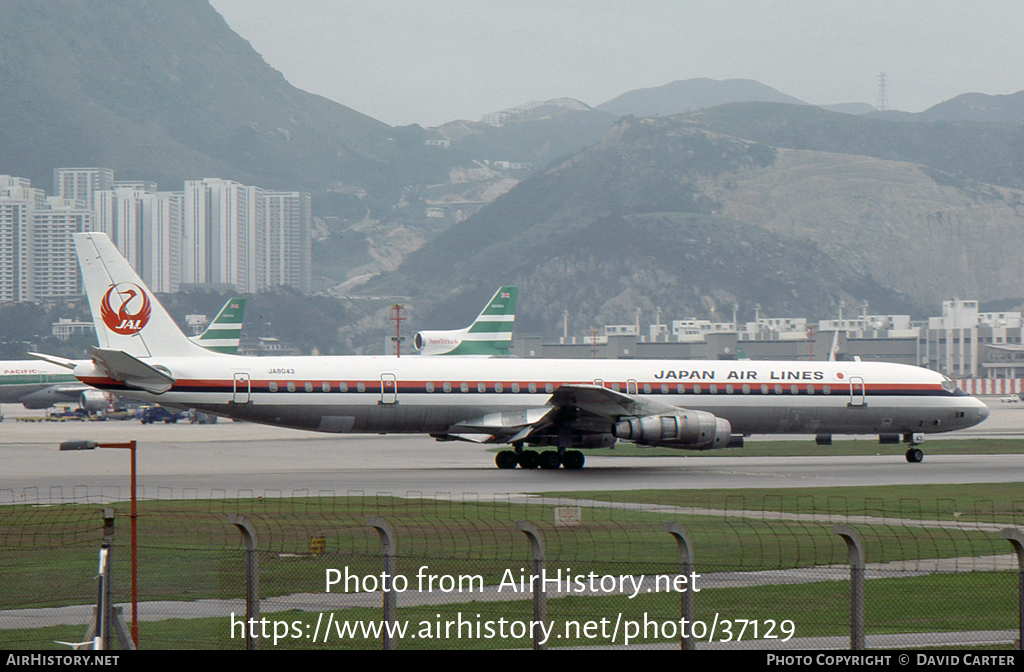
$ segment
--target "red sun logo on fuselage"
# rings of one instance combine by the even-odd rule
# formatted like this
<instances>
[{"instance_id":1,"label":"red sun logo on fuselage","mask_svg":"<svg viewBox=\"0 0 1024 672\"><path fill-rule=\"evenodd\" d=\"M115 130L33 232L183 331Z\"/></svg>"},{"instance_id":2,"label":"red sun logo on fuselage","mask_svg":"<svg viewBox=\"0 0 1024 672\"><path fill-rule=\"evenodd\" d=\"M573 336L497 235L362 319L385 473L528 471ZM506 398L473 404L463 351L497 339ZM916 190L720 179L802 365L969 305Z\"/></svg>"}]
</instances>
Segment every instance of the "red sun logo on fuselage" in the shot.
<instances>
[{"instance_id":1,"label":"red sun logo on fuselage","mask_svg":"<svg viewBox=\"0 0 1024 672\"><path fill-rule=\"evenodd\" d=\"M139 332L148 322L151 312L151 304L147 293L140 287L133 283L119 283L109 288L101 301L100 310L103 322L112 332L123 335L131 335Z\"/></svg>"}]
</instances>

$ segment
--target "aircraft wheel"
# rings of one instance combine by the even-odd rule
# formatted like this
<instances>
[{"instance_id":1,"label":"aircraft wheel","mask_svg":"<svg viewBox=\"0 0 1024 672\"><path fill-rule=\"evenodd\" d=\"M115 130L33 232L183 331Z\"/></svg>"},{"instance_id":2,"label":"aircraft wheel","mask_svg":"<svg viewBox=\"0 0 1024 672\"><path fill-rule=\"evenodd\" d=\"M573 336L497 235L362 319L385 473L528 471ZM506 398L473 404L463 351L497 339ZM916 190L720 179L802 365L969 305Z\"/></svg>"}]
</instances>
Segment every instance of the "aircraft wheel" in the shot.
<instances>
[{"instance_id":1,"label":"aircraft wheel","mask_svg":"<svg viewBox=\"0 0 1024 672\"><path fill-rule=\"evenodd\" d=\"M540 454L540 461L539 466L543 469L558 469L561 465L561 457L557 451L545 451Z\"/></svg>"},{"instance_id":2,"label":"aircraft wheel","mask_svg":"<svg viewBox=\"0 0 1024 672\"><path fill-rule=\"evenodd\" d=\"M917 448L910 448L906 453L906 460L911 463L918 463L922 462L924 456L923 451Z\"/></svg>"},{"instance_id":3,"label":"aircraft wheel","mask_svg":"<svg viewBox=\"0 0 1024 672\"><path fill-rule=\"evenodd\" d=\"M539 466L540 456L536 451L530 450L524 450L517 456L520 468L527 469L535 469Z\"/></svg>"},{"instance_id":4,"label":"aircraft wheel","mask_svg":"<svg viewBox=\"0 0 1024 672\"><path fill-rule=\"evenodd\" d=\"M495 458L495 463L499 469L510 469L515 468L518 462L516 454L510 450L503 450L498 452Z\"/></svg>"},{"instance_id":5,"label":"aircraft wheel","mask_svg":"<svg viewBox=\"0 0 1024 672\"><path fill-rule=\"evenodd\" d=\"M571 450L573 451L567 451L563 459L563 465L565 469L577 470L583 468L585 461L585 457L583 453L579 451Z\"/></svg>"}]
</instances>

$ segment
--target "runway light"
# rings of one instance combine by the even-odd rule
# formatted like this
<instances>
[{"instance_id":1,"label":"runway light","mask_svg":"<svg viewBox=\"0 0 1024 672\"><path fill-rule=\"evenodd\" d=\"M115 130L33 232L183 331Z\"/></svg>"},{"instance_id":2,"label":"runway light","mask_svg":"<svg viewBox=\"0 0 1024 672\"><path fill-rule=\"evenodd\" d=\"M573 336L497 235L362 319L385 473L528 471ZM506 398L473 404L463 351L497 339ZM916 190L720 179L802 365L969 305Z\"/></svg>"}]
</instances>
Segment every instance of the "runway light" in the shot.
<instances>
[{"instance_id":1,"label":"runway light","mask_svg":"<svg viewBox=\"0 0 1024 672\"><path fill-rule=\"evenodd\" d=\"M62 442L59 447L59 451L88 450L95 449L98 444L96 441L80 440L75 441L70 441Z\"/></svg>"}]
</instances>

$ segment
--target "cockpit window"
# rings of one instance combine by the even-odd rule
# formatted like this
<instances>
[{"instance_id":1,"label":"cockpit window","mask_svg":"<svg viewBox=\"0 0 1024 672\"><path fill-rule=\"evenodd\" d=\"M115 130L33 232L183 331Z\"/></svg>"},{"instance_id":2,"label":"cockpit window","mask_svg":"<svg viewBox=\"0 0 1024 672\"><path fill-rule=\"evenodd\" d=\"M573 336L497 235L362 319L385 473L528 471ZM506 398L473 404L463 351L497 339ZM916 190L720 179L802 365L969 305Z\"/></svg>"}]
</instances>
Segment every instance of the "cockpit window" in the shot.
<instances>
[{"instance_id":1,"label":"cockpit window","mask_svg":"<svg viewBox=\"0 0 1024 672\"><path fill-rule=\"evenodd\" d=\"M943 380L941 384L942 389L948 393L955 393L956 389L955 383L947 378L948 379Z\"/></svg>"}]
</instances>

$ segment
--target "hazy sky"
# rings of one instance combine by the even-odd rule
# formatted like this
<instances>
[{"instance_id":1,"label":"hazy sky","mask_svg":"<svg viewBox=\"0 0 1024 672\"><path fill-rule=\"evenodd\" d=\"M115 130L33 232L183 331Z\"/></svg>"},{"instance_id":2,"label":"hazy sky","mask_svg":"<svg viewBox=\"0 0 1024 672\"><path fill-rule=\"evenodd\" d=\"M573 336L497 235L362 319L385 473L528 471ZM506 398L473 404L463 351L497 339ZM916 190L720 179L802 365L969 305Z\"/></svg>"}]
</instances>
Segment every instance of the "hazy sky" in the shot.
<instances>
[{"instance_id":1,"label":"hazy sky","mask_svg":"<svg viewBox=\"0 0 1024 672\"><path fill-rule=\"evenodd\" d=\"M210 0L230 25L297 87L324 96L392 125L418 123L426 127L457 119L478 120L483 114L532 101L568 96L595 106L627 91L695 77L754 79L810 103L878 102L878 72L887 72L889 107L916 112L965 92L1008 94L1024 89L1024 3L1017 0L702 0L288 0Z\"/></svg>"}]
</instances>

